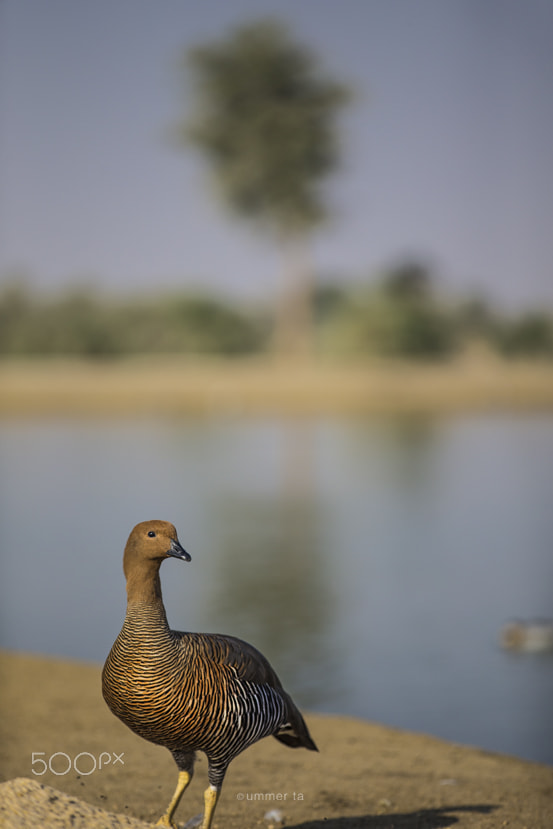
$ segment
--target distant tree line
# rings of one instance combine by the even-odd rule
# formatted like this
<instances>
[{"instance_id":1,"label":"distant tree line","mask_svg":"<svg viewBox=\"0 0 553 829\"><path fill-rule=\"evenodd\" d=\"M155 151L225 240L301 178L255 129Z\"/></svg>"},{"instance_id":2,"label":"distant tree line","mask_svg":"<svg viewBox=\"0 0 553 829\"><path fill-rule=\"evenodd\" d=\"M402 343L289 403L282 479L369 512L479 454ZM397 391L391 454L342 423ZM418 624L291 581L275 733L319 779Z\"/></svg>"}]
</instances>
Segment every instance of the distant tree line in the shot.
<instances>
[{"instance_id":1,"label":"distant tree line","mask_svg":"<svg viewBox=\"0 0 553 829\"><path fill-rule=\"evenodd\" d=\"M245 313L220 300L208 296L177 294L116 298L100 294L90 289L70 289L59 295L45 296L32 291L17 282L0 291L0 355L72 355L95 358L152 353L220 354L229 355L253 353L263 348L264 335L260 319Z\"/></svg>"},{"instance_id":2,"label":"distant tree line","mask_svg":"<svg viewBox=\"0 0 553 829\"><path fill-rule=\"evenodd\" d=\"M178 354L235 356L267 353L273 348L274 313L265 308L248 309L208 295L179 293L116 297L77 287L58 294L40 294L17 280L0 288L0 356L69 355L92 358L108 358L136 354ZM317 287L314 292L315 351L321 355L348 358L375 356L400 359L443 360L457 355L475 343L503 356L513 358L553 358L553 313L542 310L524 311L510 315L499 313L480 298L455 302L441 296L428 269L416 263L406 263L357 288L338 281Z\"/></svg>"},{"instance_id":3,"label":"distant tree line","mask_svg":"<svg viewBox=\"0 0 553 829\"><path fill-rule=\"evenodd\" d=\"M363 354L412 359L443 359L454 356L471 346L478 346L508 358L553 358L553 312L546 310L526 310L511 314L501 313L481 298L455 300L441 295L428 268L416 262L407 262L391 269L377 280L356 290L343 291L331 286L319 290L315 300L317 307L319 347L328 352L354 356Z\"/></svg>"}]
</instances>

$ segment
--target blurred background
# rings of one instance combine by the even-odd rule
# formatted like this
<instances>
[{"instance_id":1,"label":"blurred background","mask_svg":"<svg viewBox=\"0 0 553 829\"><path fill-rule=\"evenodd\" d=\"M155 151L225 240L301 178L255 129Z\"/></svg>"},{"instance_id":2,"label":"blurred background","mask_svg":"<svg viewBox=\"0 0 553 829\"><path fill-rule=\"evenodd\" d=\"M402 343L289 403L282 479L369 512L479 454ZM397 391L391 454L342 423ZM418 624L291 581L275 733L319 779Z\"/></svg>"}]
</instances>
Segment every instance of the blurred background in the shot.
<instances>
[{"instance_id":1,"label":"blurred background","mask_svg":"<svg viewBox=\"0 0 553 829\"><path fill-rule=\"evenodd\" d=\"M0 420L1 646L102 662L125 614L122 549L133 523L154 517L174 521L193 563L168 562L161 573L170 622L175 628L227 632L248 639L267 654L300 704L308 709L353 715L553 764L553 417L550 403L553 384L553 7L545 0L336 2L248 0L189 2L5 0L0 5L0 379L4 400ZM279 400L279 383L299 369L302 388L316 375L331 401L336 374L375 386L375 406L342 413L313 399L303 414ZM415 407L378 406L379 384L392 377L419 391L430 369L451 380L438 394L454 394L455 406L435 397ZM190 371L235 388L233 406L166 406L175 389L186 396ZM271 385L275 403L254 414L240 400L241 371L252 366ZM144 411L110 409L114 368L126 387L160 396ZM102 403L73 415L76 394L92 369ZM500 376L506 390L500 406L486 386ZM19 377L32 384L10 404ZM464 395L454 393L461 372Z\"/></svg>"}]
</instances>

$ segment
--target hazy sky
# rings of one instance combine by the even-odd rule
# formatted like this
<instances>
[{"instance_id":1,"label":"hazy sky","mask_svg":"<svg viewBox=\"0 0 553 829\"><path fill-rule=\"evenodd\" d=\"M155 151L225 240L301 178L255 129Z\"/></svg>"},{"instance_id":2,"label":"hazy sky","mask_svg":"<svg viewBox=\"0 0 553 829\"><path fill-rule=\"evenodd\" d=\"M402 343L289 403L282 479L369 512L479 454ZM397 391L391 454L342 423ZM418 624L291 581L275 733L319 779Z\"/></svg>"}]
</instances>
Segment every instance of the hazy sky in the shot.
<instances>
[{"instance_id":1,"label":"hazy sky","mask_svg":"<svg viewBox=\"0 0 553 829\"><path fill-rule=\"evenodd\" d=\"M0 277L16 269L27 271L39 286L56 287L78 279L120 289L143 289L156 285L201 286L245 296L268 296L274 292L281 266L280 253L234 218L215 200L207 168L192 149L181 152L168 140L171 127L186 111L188 90L179 70L179 57L190 47L219 37L236 24L270 14L289 24L296 37L312 47L328 71L352 86L356 96L342 120L344 164L327 185L334 218L314 239L313 257L318 273L361 278L410 256L432 262L448 290L462 293L477 290L504 304L553 304L553 2L545 0L201 0L0 0Z\"/></svg>"}]
</instances>

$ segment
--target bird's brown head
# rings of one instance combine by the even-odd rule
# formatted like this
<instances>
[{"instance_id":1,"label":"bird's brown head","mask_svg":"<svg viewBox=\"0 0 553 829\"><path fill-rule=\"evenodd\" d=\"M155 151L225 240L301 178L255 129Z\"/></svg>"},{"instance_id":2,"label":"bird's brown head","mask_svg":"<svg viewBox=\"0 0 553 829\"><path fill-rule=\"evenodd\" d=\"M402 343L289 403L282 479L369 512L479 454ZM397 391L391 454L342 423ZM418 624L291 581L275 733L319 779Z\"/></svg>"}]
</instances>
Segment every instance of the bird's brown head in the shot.
<instances>
[{"instance_id":1,"label":"bird's brown head","mask_svg":"<svg viewBox=\"0 0 553 829\"><path fill-rule=\"evenodd\" d=\"M125 574L127 578L133 566L148 562L157 562L158 566L165 558L174 557L186 561L190 561L191 557L183 548L180 543L174 525L165 521L153 520L139 523L132 529L125 548L123 564Z\"/></svg>"}]
</instances>

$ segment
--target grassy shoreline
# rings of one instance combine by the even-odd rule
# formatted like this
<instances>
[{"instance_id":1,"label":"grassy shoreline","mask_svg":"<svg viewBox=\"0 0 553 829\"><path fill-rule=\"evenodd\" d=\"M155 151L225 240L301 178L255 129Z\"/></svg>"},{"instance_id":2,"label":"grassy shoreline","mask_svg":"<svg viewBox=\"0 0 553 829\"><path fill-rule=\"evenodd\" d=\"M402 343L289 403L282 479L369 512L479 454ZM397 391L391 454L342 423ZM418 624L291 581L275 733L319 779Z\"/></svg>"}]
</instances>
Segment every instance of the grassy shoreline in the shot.
<instances>
[{"instance_id":1,"label":"grassy shoreline","mask_svg":"<svg viewBox=\"0 0 553 829\"><path fill-rule=\"evenodd\" d=\"M11 360L0 362L0 416L67 414L74 415L187 414L326 414L416 412L452 413L470 410L553 411L553 364L465 360L439 364L380 363L348 364L329 363L303 364L280 363L265 359L234 360L144 357L110 362L58 359Z\"/></svg>"}]
</instances>

